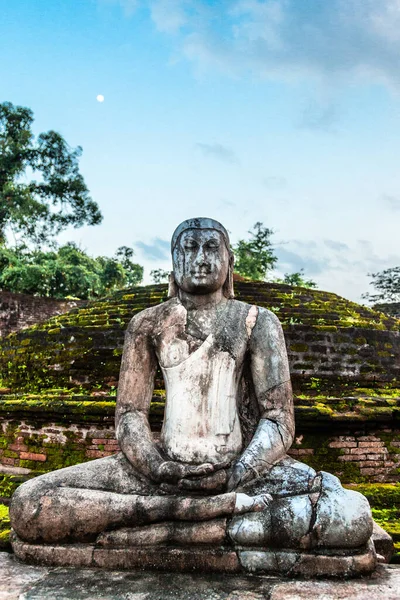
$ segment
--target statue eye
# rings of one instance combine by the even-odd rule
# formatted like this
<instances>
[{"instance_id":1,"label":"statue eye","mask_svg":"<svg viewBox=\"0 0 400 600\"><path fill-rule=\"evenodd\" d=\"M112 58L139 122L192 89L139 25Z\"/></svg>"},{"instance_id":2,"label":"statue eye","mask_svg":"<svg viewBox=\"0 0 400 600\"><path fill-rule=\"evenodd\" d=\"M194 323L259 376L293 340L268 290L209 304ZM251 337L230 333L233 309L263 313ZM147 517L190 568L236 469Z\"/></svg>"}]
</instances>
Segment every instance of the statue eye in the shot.
<instances>
[{"instance_id":1,"label":"statue eye","mask_svg":"<svg viewBox=\"0 0 400 600\"><path fill-rule=\"evenodd\" d=\"M214 249L218 249L219 247L219 242L216 240L210 240L206 245L207 248Z\"/></svg>"},{"instance_id":2,"label":"statue eye","mask_svg":"<svg viewBox=\"0 0 400 600\"><path fill-rule=\"evenodd\" d=\"M199 245L194 241L196 240L192 240L188 239L190 240L185 240L184 247L186 249L190 250L194 249Z\"/></svg>"}]
</instances>

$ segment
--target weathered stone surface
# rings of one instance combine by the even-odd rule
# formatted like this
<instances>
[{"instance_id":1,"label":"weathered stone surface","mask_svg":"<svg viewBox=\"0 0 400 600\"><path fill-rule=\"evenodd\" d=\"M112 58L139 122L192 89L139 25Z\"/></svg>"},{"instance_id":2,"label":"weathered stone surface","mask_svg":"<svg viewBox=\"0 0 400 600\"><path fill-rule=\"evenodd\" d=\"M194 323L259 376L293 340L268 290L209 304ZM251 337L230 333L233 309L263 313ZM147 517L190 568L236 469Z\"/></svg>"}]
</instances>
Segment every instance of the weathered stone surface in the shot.
<instances>
[{"instance_id":1,"label":"weathered stone surface","mask_svg":"<svg viewBox=\"0 0 400 600\"><path fill-rule=\"evenodd\" d=\"M338 579L323 579L310 581L279 579L275 577L242 575L160 573L141 571L107 571L99 569L83 569L35 567L19 563L9 553L0 553L0 600L185 600L398 600L400 587L400 567L379 566L372 576L345 581Z\"/></svg>"},{"instance_id":2,"label":"weathered stone surface","mask_svg":"<svg viewBox=\"0 0 400 600\"><path fill-rule=\"evenodd\" d=\"M400 569L395 567L381 567L372 576L358 580L351 579L347 581L334 580L326 581L304 581L282 582L276 585L272 586L271 591L269 596L269 600L398 600L400 588Z\"/></svg>"},{"instance_id":3,"label":"weathered stone surface","mask_svg":"<svg viewBox=\"0 0 400 600\"><path fill-rule=\"evenodd\" d=\"M172 237L173 271L168 301L138 313L128 325L122 358L116 412L116 435L121 453L109 457L104 449L88 448L89 456L98 460L49 473L24 483L14 494L10 509L11 525L21 541L15 538L14 550L21 559L35 562L131 569L135 567L176 570L239 571L238 548L243 569L318 575L349 575L371 571L376 566L375 550L363 551L372 533L372 517L368 502L360 493L343 489L338 479L328 473L318 472L286 455L294 439L294 410L288 359L282 328L276 316L269 310L233 299L233 255L225 227L210 219L189 219L179 226ZM148 419L157 367L162 371L166 387L165 416L159 441L154 441ZM23 458L45 462L48 457L38 449L22 452ZM352 447L349 454L366 456L367 447ZM107 435L92 438L107 441ZM23 446L23 435L16 443Z\"/></svg>"},{"instance_id":4,"label":"weathered stone surface","mask_svg":"<svg viewBox=\"0 0 400 600\"><path fill-rule=\"evenodd\" d=\"M20 598L22 593L30 588L35 583L47 576L50 571L44 567L34 567L17 562L12 555L5 552L0 552L0 600L15 600Z\"/></svg>"},{"instance_id":5,"label":"weathered stone surface","mask_svg":"<svg viewBox=\"0 0 400 600\"><path fill-rule=\"evenodd\" d=\"M394 551L394 545L392 537L381 527L374 521L373 528L372 540L374 544L377 554L384 557L386 563L389 563L393 555Z\"/></svg>"},{"instance_id":6,"label":"weathered stone surface","mask_svg":"<svg viewBox=\"0 0 400 600\"><path fill-rule=\"evenodd\" d=\"M98 567L111 570L117 569L122 570L143 569L166 570L180 572L221 572L228 573L243 572L317 578L328 576L335 577L360 575L370 573L376 567L376 552L371 541L365 549L346 553L330 551L309 552L290 550L271 550L236 548L236 550L226 546L187 546L176 547L163 545L155 546L100 547L90 544L69 544L59 545L29 544L16 538L13 544L15 554L19 559L29 563L50 566Z\"/></svg>"}]
</instances>

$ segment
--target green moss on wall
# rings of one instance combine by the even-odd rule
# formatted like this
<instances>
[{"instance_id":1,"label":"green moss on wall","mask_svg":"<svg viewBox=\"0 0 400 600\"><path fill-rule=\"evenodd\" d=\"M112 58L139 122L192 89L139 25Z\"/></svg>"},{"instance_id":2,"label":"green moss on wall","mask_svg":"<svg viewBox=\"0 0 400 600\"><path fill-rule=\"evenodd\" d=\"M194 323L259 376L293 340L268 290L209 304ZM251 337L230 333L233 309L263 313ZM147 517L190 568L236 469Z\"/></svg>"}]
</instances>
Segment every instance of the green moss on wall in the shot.
<instances>
[{"instance_id":1,"label":"green moss on wall","mask_svg":"<svg viewBox=\"0 0 400 600\"><path fill-rule=\"evenodd\" d=\"M298 457L300 461L306 463L317 471L326 471L337 475L343 483L358 482L363 482L368 480L361 475L359 466L355 463L339 460L339 457L343 455L344 451L339 448L329 448L330 438L325 435L317 434L304 434L301 443L294 443L292 449L303 449L307 448L315 450L313 454L305 454Z\"/></svg>"},{"instance_id":2,"label":"green moss on wall","mask_svg":"<svg viewBox=\"0 0 400 600\"><path fill-rule=\"evenodd\" d=\"M9 510L7 506L0 504L0 550L11 550L10 537L10 527Z\"/></svg>"},{"instance_id":3,"label":"green moss on wall","mask_svg":"<svg viewBox=\"0 0 400 600\"><path fill-rule=\"evenodd\" d=\"M88 389L93 389L99 385L105 390L117 383L120 359L125 329L131 317L147 307L156 305L166 299L167 285L158 285L133 288L115 293L106 298L89 303L66 314L54 317L47 322L1 339L0 368L2 375L2 386L13 390L33 392L56 387L73 387L77 382ZM319 336L340 335L340 329L362 328L376 330L400 331L400 321L326 292L282 285L257 282L235 282L236 297L246 302L269 308L277 313L281 321L291 335L297 325L306 326L315 332L316 340ZM308 341L291 339L290 344L294 352L307 352ZM378 347L379 360L390 360L391 347ZM315 369L314 360L307 356L304 362L304 370ZM372 369L377 367L367 362L363 369Z\"/></svg>"}]
</instances>

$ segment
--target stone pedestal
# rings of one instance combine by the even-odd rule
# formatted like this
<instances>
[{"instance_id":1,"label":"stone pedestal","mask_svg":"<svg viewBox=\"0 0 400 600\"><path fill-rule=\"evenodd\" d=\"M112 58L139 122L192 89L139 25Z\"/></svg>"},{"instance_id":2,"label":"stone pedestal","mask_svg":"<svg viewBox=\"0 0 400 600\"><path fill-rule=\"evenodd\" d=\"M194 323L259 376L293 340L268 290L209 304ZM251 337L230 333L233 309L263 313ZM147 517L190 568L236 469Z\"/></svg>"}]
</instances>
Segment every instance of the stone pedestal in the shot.
<instances>
[{"instance_id":1,"label":"stone pedestal","mask_svg":"<svg viewBox=\"0 0 400 600\"><path fill-rule=\"evenodd\" d=\"M372 540L365 548L351 552L298 552L291 549L267 550L236 547L224 547L216 548L212 546L173 547L168 545L116 548L106 548L90 544L63 544L59 545L39 544L29 544L20 540L15 535L12 544L16 557L30 564L53 566L96 567L112 570L150 569L166 571L185 572L199 571L203 573L208 572L270 574L294 577L349 577L371 573L375 569L377 561L375 549Z\"/></svg>"}]
</instances>

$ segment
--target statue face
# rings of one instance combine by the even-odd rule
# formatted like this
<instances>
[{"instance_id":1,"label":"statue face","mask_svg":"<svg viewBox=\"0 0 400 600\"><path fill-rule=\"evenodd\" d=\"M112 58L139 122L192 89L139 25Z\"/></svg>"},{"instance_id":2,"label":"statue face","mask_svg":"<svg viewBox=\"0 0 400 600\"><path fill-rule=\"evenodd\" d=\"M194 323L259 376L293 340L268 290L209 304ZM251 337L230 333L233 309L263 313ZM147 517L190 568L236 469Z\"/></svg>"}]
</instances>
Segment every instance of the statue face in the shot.
<instances>
[{"instance_id":1,"label":"statue face","mask_svg":"<svg viewBox=\"0 0 400 600\"><path fill-rule=\"evenodd\" d=\"M186 292L194 294L203 294L213 292L221 288L224 284L227 278L229 266L229 254L221 233L212 229L188 229L182 233L173 253L173 265L175 279L177 286Z\"/></svg>"}]
</instances>

